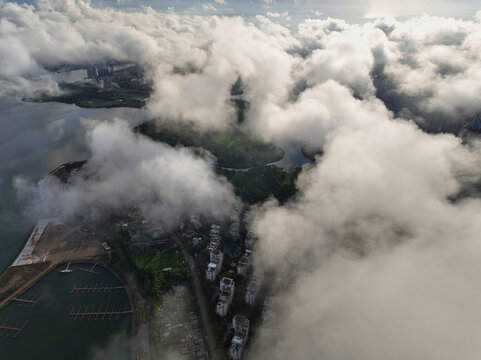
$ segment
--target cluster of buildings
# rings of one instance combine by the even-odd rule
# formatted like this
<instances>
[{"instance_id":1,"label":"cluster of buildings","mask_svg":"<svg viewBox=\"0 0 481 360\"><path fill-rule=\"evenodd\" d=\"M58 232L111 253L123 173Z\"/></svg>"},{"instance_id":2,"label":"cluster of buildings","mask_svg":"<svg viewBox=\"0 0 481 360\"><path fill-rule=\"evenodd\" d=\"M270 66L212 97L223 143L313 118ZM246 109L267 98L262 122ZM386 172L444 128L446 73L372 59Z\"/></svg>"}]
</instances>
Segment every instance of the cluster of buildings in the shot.
<instances>
[{"instance_id":1,"label":"cluster of buildings","mask_svg":"<svg viewBox=\"0 0 481 360\"><path fill-rule=\"evenodd\" d=\"M223 254L220 250L216 249L211 251L210 252L210 261L207 267L205 278L210 281L213 282L216 278L220 271L222 267L223 259Z\"/></svg>"},{"instance_id":2,"label":"cluster of buildings","mask_svg":"<svg viewBox=\"0 0 481 360\"><path fill-rule=\"evenodd\" d=\"M145 86L144 71L141 66L134 64L115 65L103 63L105 64L99 64L93 65L87 68L87 78L92 81L99 82L120 86L128 86L143 87Z\"/></svg>"},{"instance_id":3,"label":"cluster of buildings","mask_svg":"<svg viewBox=\"0 0 481 360\"><path fill-rule=\"evenodd\" d=\"M208 250L210 251L209 262L206 272L205 277L208 280L212 282L215 280L220 271L222 267L223 259L223 254L218 248L222 239L220 234L221 230L221 226L216 224L212 224L210 229L209 236L210 242L208 246Z\"/></svg>"},{"instance_id":4,"label":"cluster of buildings","mask_svg":"<svg viewBox=\"0 0 481 360\"><path fill-rule=\"evenodd\" d=\"M253 248L253 245L257 237L256 236L255 231L251 228L247 233L244 244L246 248L251 249Z\"/></svg>"},{"instance_id":5,"label":"cluster of buildings","mask_svg":"<svg viewBox=\"0 0 481 360\"><path fill-rule=\"evenodd\" d=\"M250 211L245 211L243 215L243 219L242 220L244 224L248 224L252 222L253 216L253 212L249 210Z\"/></svg>"},{"instance_id":6,"label":"cluster of buildings","mask_svg":"<svg viewBox=\"0 0 481 360\"><path fill-rule=\"evenodd\" d=\"M235 221L231 224L229 232L232 237L234 240L238 240L240 237L240 223L237 221Z\"/></svg>"},{"instance_id":7,"label":"cluster of buildings","mask_svg":"<svg viewBox=\"0 0 481 360\"><path fill-rule=\"evenodd\" d=\"M99 64L101 65L96 65L92 66L87 69L87 76L89 79L98 80L98 78L106 76L113 75L114 73L114 69L113 65Z\"/></svg>"},{"instance_id":8,"label":"cluster of buildings","mask_svg":"<svg viewBox=\"0 0 481 360\"><path fill-rule=\"evenodd\" d=\"M245 295L245 302L250 305L253 306L257 297L261 281L261 278L258 276L254 276L249 283L248 282L247 289Z\"/></svg>"},{"instance_id":9,"label":"cluster of buildings","mask_svg":"<svg viewBox=\"0 0 481 360\"><path fill-rule=\"evenodd\" d=\"M220 293L218 301L216 305L216 312L220 317L225 317L233 300L235 288L235 283L233 279L225 277L223 277L220 282Z\"/></svg>"},{"instance_id":10,"label":"cluster of buildings","mask_svg":"<svg viewBox=\"0 0 481 360\"><path fill-rule=\"evenodd\" d=\"M115 223L117 227L129 233L130 240L128 244L130 248L133 252L143 252L153 247L166 247L170 246L174 243L172 239L161 225L152 223L146 219L140 209L134 206L125 218Z\"/></svg>"},{"instance_id":11,"label":"cluster of buildings","mask_svg":"<svg viewBox=\"0 0 481 360\"><path fill-rule=\"evenodd\" d=\"M219 295L215 307L215 313L219 316L223 318L227 317L233 301L235 292L236 280L235 276L241 276L247 279L247 290L243 296L244 303L250 306L255 305L262 280L262 274L257 273L249 279L250 273L250 269L252 265L254 244L257 238L255 230L255 225L252 226L253 214L249 211L245 212L241 218L240 209L235 215L231 217L231 223L227 229L229 238L237 242L241 237L241 229L245 227L247 231L243 244L244 251L238 260L230 263L233 269L229 270L232 275L228 275L220 279L219 288ZM205 279L210 282L215 282L220 276L223 264L226 260L225 255L221 246L222 238L224 234L222 226L217 224L212 224L208 229L209 242L207 246L209 253L208 263L205 272ZM237 313L232 320L232 327L234 332L228 352L229 358L234 360L241 359L247 342L249 331L249 319L245 316ZM192 240L192 245L199 245L203 239L196 234L198 230L203 226L198 215L194 215L190 217L191 228L183 229L183 237L187 237Z\"/></svg>"},{"instance_id":12,"label":"cluster of buildings","mask_svg":"<svg viewBox=\"0 0 481 360\"><path fill-rule=\"evenodd\" d=\"M217 250L220 244L222 239L221 234L221 226L216 224L212 224L211 227L209 234L210 244L209 242L208 249L210 251Z\"/></svg>"},{"instance_id":13,"label":"cluster of buildings","mask_svg":"<svg viewBox=\"0 0 481 360\"><path fill-rule=\"evenodd\" d=\"M248 249L246 249L243 255L240 259L237 266L237 274L245 277L247 274L248 268L250 267L251 261L252 250Z\"/></svg>"},{"instance_id":14,"label":"cluster of buildings","mask_svg":"<svg viewBox=\"0 0 481 360\"><path fill-rule=\"evenodd\" d=\"M242 355L243 350L247 342L249 329L249 319L245 316L240 314L236 314L232 320L232 324L234 331L234 335L231 341L231 344L229 350L229 357L234 360L240 360Z\"/></svg>"}]
</instances>

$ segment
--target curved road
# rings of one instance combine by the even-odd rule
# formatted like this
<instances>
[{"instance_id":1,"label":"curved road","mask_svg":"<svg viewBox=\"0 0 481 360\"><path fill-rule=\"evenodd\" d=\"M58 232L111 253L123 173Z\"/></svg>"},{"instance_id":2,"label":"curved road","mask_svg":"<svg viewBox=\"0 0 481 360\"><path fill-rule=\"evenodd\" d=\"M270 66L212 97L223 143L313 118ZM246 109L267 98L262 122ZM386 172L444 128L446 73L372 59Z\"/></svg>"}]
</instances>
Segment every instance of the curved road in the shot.
<instances>
[{"instance_id":1,"label":"curved road","mask_svg":"<svg viewBox=\"0 0 481 360\"><path fill-rule=\"evenodd\" d=\"M206 334L206 338L210 352L210 358L216 360L220 360L224 358L216 343L214 334L208 312L207 304L200 280L199 278L194 259L188 250L178 237L174 236L176 242L183 254L190 267L193 281L195 289L196 296L199 305L201 318L205 328Z\"/></svg>"}]
</instances>

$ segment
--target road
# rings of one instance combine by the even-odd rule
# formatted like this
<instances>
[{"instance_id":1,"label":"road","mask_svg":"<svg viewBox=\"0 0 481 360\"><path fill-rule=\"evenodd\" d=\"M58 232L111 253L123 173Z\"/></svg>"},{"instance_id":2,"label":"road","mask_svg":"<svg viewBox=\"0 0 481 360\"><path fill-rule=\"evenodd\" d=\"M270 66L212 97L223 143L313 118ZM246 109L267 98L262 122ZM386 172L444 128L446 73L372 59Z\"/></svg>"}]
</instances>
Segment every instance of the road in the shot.
<instances>
[{"instance_id":1,"label":"road","mask_svg":"<svg viewBox=\"0 0 481 360\"><path fill-rule=\"evenodd\" d=\"M206 338L210 352L210 358L216 360L220 360L224 358L216 343L214 334L208 311L207 303L205 297L202 287L200 279L197 271L194 259L188 250L178 237L174 236L177 244L181 250L186 260L190 267L193 281L195 289L196 296L199 305L201 318L206 332Z\"/></svg>"}]
</instances>

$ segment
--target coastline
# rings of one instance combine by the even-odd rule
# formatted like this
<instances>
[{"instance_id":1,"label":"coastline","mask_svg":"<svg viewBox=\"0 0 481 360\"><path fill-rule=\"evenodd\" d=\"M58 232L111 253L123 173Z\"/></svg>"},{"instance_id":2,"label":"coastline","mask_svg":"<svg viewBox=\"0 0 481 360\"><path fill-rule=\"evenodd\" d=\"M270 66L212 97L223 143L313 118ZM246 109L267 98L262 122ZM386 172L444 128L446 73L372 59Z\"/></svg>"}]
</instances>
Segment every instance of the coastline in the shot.
<instances>
[{"instance_id":1,"label":"coastline","mask_svg":"<svg viewBox=\"0 0 481 360\"><path fill-rule=\"evenodd\" d=\"M41 271L37 273L34 277L30 278L27 282L16 289L11 293L4 299L0 301L0 311L8 305L16 296L20 295L34 285L53 270L57 265L55 264L49 263L48 267ZM8 271L14 267L10 265L0 276L0 281L4 280L3 278L8 275ZM20 265L23 266L31 266L29 265Z\"/></svg>"}]
</instances>

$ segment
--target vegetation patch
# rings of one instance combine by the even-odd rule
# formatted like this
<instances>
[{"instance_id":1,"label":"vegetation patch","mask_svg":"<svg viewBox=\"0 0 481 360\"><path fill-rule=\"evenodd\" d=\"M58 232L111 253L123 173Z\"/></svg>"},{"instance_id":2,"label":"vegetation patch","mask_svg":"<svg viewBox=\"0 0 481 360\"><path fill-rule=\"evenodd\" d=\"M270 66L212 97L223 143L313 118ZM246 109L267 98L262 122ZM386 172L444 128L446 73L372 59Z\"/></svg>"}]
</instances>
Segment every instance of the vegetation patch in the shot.
<instances>
[{"instance_id":1,"label":"vegetation patch","mask_svg":"<svg viewBox=\"0 0 481 360\"><path fill-rule=\"evenodd\" d=\"M44 92L36 93L33 97L23 99L27 101L38 102L59 102L63 103L74 104L80 107L89 108L101 108L124 107L142 108L145 104L147 99L150 95L151 90L142 88L136 89L113 89L115 88L106 89L96 86L91 86L83 84L69 83L62 83L59 86L63 93L56 95L52 95Z\"/></svg>"},{"instance_id":2,"label":"vegetation patch","mask_svg":"<svg viewBox=\"0 0 481 360\"><path fill-rule=\"evenodd\" d=\"M218 174L225 176L233 185L235 193L242 198L242 200L250 204L254 204L265 200L272 195L282 203L286 201L296 193L295 181L300 171L300 167L293 172L287 172L275 166L262 166L253 168L247 171L237 171L221 169L217 169Z\"/></svg>"},{"instance_id":3,"label":"vegetation patch","mask_svg":"<svg viewBox=\"0 0 481 360\"><path fill-rule=\"evenodd\" d=\"M152 296L154 303L158 303L162 296L163 291L173 286L186 281L190 279L190 273L188 268L181 253L172 248L164 252L158 252L151 256L138 255L133 258L134 264L139 281L142 285Z\"/></svg>"},{"instance_id":4,"label":"vegetation patch","mask_svg":"<svg viewBox=\"0 0 481 360\"><path fill-rule=\"evenodd\" d=\"M165 142L172 146L182 145L188 147L200 147L205 149L212 153L217 159L217 163L219 167L240 168L247 168L262 165L280 160L284 155L284 151L275 145L266 143L250 138L239 129L224 132L214 131L198 133L190 125L178 125L174 126L158 125L151 120L142 124L135 128L137 132L149 137L156 141Z\"/></svg>"}]
</instances>

